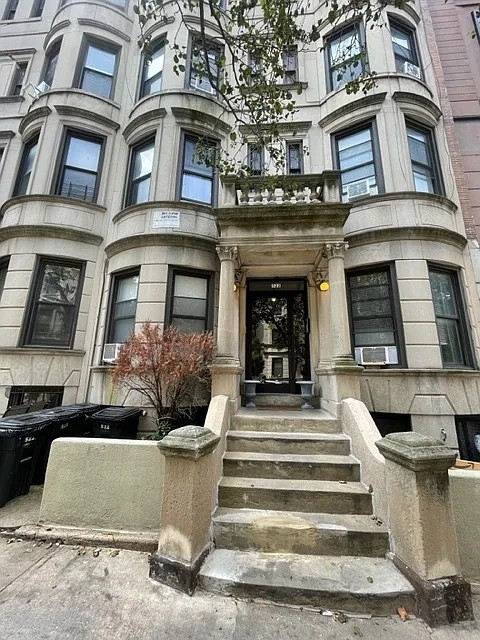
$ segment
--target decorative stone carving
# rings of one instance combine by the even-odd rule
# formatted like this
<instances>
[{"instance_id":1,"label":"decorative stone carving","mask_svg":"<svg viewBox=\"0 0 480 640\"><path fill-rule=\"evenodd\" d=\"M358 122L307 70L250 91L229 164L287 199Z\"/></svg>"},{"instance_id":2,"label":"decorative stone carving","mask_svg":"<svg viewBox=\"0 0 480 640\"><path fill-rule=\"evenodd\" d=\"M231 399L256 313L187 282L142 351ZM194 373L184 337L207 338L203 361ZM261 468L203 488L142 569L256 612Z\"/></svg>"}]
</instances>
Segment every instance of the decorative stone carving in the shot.
<instances>
[{"instance_id":1,"label":"decorative stone carving","mask_svg":"<svg viewBox=\"0 0 480 640\"><path fill-rule=\"evenodd\" d=\"M238 260L238 247L234 246L217 246L216 249L219 258L221 262L225 261L230 261L234 262Z\"/></svg>"},{"instance_id":2,"label":"decorative stone carving","mask_svg":"<svg viewBox=\"0 0 480 640\"><path fill-rule=\"evenodd\" d=\"M245 287L246 285L247 270L243 268L235 270L234 282L237 287Z\"/></svg>"},{"instance_id":3,"label":"decorative stone carving","mask_svg":"<svg viewBox=\"0 0 480 640\"><path fill-rule=\"evenodd\" d=\"M311 271L307 274L308 283L312 286L317 286L323 281L328 280L328 270L325 268L318 268Z\"/></svg>"},{"instance_id":4,"label":"decorative stone carving","mask_svg":"<svg viewBox=\"0 0 480 640\"><path fill-rule=\"evenodd\" d=\"M332 258L344 258L344 253L348 248L348 244L344 242L337 242L335 243L329 243L325 245L324 256L329 260Z\"/></svg>"}]
</instances>

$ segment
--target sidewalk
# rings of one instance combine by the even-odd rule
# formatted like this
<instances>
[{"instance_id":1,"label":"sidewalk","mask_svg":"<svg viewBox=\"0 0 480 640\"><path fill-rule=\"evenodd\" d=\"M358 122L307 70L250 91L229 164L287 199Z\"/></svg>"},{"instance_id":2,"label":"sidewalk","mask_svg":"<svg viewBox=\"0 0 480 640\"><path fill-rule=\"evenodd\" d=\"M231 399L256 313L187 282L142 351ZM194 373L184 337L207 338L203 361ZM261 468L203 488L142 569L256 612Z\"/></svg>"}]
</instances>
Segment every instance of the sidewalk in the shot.
<instances>
[{"instance_id":1,"label":"sidewalk","mask_svg":"<svg viewBox=\"0 0 480 640\"><path fill-rule=\"evenodd\" d=\"M474 623L431 631L419 619L402 623L400 618L348 619L344 624L315 612L241 601L199 592L191 599L148 579L148 554L138 552L65 546L52 543L36 545L33 541L19 541L0 536L0 640L273 640L357 640L479 640L480 628ZM476 615L480 620L480 597L476 596Z\"/></svg>"}]
</instances>

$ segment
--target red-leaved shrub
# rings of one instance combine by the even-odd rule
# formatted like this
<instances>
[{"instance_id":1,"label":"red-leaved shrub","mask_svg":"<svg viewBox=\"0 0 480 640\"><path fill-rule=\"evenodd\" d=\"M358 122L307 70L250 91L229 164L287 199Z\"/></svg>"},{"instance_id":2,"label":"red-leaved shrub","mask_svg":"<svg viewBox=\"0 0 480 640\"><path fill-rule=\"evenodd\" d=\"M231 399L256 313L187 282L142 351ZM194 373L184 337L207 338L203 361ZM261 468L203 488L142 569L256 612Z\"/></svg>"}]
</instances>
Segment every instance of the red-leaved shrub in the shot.
<instances>
[{"instance_id":1,"label":"red-leaved shrub","mask_svg":"<svg viewBox=\"0 0 480 640\"><path fill-rule=\"evenodd\" d=\"M208 366L212 361L214 352L213 336L210 332L198 333L181 333L174 327L169 327L163 330L157 325L146 322L138 333L132 334L128 337L120 351L114 367L112 376L114 384L140 393L154 406L159 420L166 416L179 417L188 413L188 407L197 404L198 396L210 382L210 374Z\"/></svg>"}]
</instances>

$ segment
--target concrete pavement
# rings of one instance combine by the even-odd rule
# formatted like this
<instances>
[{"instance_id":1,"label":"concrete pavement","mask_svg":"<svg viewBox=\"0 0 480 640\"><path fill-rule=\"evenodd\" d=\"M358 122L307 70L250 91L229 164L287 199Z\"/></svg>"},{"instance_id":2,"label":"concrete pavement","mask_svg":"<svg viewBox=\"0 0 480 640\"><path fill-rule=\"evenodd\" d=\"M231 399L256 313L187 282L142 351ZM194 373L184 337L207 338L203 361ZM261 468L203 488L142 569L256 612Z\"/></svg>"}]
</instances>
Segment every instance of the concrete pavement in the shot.
<instances>
[{"instance_id":1,"label":"concrete pavement","mask_svg":"<svg viewBox=\"0 0 480 640\"><path fill-rule=\"evenodd\" d=\"M9 541L7 537L0 537L0 640L254 640L293 640L342 640L362 638L372 640L479 640L480 630L476 623L430 631L421 620L410 620L403 624L399 618L349 619L343 624L316 612L236 600L199 592L191 599L148 579L148 554L121 550L78 548L52 543L37 545L32 541ZM477 618L480 617L480 598L476 597Z\"/></svg>"}]
</instances>

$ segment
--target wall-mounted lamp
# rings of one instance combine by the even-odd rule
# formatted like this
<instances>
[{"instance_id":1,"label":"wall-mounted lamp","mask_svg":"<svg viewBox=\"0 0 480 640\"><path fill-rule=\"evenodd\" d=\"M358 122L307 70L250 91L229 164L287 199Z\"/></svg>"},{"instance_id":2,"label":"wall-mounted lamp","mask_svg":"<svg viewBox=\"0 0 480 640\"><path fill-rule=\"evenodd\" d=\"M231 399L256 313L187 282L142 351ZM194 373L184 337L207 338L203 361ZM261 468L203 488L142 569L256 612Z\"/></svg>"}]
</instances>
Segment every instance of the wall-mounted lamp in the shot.
<instances>
[{"instance_id":1,"label":"wall-mounted lamp","mask_svg":"<svg viewBox=\"0 0 480 640\"><path fill-rule=\"evenodd\" d=\"M323 292L325 292L329 290L330 286L328 281L324 280L322 280L318 285L319 290Z\"/></svg>"},{"instance_id":2,"label":"wall-mounted lamp","mask_svg":"<svg viewBox=\"0 0 480 640\"><path fill-rule=\"evenodd\" d=\"M235 282L233 285L233 291L236 292L237 292L238 288L238 286Z\"/></svg>"}]
</instances>

